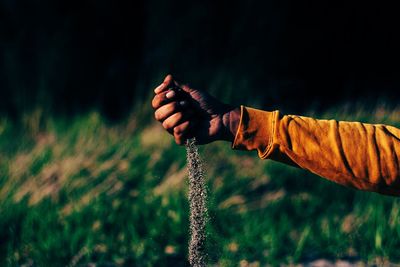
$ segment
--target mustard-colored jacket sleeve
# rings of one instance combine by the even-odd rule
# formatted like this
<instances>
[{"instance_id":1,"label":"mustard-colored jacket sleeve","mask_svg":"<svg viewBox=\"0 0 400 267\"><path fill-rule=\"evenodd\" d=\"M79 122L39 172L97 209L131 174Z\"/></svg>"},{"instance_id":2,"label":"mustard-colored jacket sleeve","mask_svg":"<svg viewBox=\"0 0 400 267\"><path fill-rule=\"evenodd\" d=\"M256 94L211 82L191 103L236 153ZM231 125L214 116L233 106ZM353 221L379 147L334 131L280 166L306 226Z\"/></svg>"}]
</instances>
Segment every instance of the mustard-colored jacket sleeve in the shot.
<instances>
[{"instance_id":1,"label":"mustard-colored jacket sleeve","mask_svg":"<svg viewBox=\"0 0 400 267\"><path fill-rule=\"evenodd\" d=\"M233 143L233 149L257 150L260 158L265 159L271 159L294 165L303 168L337 183L359 189L392 195L400 195L400 129L390 126L378 124L368 124L357 122L350 122L331 120L318 120L313 118L291 115L281 115L279 111L268 112L242 106L239 127Z\"/></svg>"}]
</instances>

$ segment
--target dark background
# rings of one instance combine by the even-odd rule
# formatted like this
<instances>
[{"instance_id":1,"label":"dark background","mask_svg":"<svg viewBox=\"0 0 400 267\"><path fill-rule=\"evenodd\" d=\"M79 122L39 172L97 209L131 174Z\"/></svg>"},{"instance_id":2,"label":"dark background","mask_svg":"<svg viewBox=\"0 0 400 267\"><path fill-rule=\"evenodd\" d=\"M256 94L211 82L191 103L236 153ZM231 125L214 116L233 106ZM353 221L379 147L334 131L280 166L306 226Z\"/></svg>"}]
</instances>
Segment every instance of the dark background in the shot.
<instances>
[{"instance_id":1,"label":"dark background","mask_svg":"<svg viewBox=\"0 0 400 267\"><path fill-rule=\"evenodd\" d=\"M389 4L383 2L270 0L262 1L163 1L159 0L121 1L89 0L72 1L36 0L29 1L11 0L0 0L0 112L16 117L23 113L38 107L54 114L74 114L97 108L111 119L123 118L134 104L148 99L153 87L160 83L165 74L172 73L181 81L206 89L225 100L238 104L254 104L267 109L282 108L296 113L309 109L323 110L339 103L356 101L371 104L379 100L395 106L399 95L399 14L394 2Z\"/></svg>"}]
</instances>

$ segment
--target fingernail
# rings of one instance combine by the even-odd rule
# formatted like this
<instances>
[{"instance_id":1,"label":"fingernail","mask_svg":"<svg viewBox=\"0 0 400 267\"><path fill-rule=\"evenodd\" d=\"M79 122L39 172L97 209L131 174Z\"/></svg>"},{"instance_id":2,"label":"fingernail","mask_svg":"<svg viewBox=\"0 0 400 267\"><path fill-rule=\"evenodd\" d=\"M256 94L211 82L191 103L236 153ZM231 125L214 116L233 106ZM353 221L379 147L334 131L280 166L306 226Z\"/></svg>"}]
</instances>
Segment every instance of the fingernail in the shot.
<instances>
[{"instance_id":1,"label":"fingernail","mask_svg":"<svg viewBox=\"0 0 400 267\"><path fill-rule=\"evenodd\" d=\"M175 92L173 91L171 91L166 94L166 98L170 99L174 97L175 96Z\"/></svg>"},{"instance_id":2,"label":"fingernail","mask_svg":"<svg viewBox=\"0 0 400 267\"><path fill-rule=\"evenodd\" d=\"M157 87L154 89L154 92L157 94L162 91L164 84L163 82L162 84L161 84Z\"/></svg>"}]
</instances>

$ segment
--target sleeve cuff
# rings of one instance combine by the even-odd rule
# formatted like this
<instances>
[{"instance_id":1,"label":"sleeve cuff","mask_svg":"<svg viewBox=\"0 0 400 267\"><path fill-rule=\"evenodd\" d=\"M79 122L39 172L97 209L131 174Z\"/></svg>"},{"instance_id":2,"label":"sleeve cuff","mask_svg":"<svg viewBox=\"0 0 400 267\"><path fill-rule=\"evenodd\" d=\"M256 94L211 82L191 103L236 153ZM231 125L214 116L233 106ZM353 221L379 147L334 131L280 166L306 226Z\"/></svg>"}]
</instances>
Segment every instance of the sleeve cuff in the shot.
<instances>
[{"instance_id":1,"label":"sleeve cuff","mask_svg":"<svg viewBox=\"0 0 400 267\"><path fill-rule=\"evenodd\" d=\"M276 123L279 116L279 111L274 111L272 112L259 110L247 107L241 105L241 113L239 125L232 146L233 149L246 150L258 150L258 156L263 159L267 158L272 152L274 136L275 134Z\"/></svg>"}]
</instances>

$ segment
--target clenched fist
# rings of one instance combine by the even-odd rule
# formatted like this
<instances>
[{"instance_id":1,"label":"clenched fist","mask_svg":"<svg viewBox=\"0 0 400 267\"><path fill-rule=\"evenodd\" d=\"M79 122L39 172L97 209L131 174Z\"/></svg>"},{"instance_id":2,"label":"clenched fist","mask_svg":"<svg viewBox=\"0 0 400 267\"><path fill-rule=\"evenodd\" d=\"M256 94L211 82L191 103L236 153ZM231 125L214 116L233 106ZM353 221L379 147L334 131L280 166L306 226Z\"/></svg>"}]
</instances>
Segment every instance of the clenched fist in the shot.
<instances>
[{"instance_id":1,"label":"clenched fist","mask_svg":"<svg viewBox=\"0 0 400 267\"><path fill-rule=\"evenodd\" d=\"M174 136L175 142L180 145L185 144L186 140L195 137L199 144L206 144L218 140L233 141L239 123L240 115L240 108L235 107L222 103L207 93L176 82L171 75L168 75L160 86L154 89L155 95L152 101L152 105L155 111L154 115L156 120L162 123L163 128Z\"/></svg>"}]
</instances>

